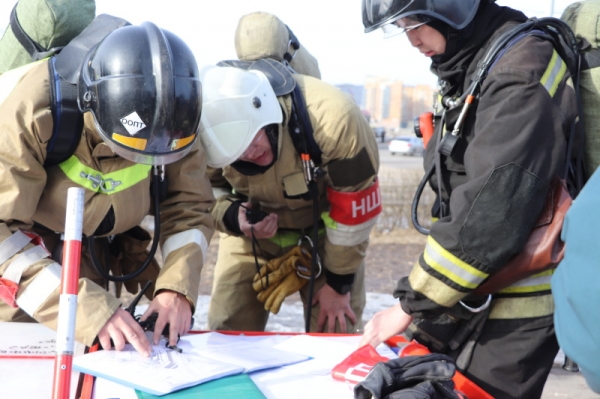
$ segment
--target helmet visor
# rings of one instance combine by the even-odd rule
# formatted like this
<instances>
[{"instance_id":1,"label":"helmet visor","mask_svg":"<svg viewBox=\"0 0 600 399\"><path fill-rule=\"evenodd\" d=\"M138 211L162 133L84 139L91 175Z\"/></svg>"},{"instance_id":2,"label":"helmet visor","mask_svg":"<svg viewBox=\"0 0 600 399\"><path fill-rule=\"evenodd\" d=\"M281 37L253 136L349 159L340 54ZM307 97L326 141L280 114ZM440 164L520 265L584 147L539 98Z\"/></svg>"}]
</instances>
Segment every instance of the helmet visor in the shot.
<instances>
[{"instance_id":1,"label":"helmet visor","mask_svg":"<svg viewBox=\"0 0 600 399\"><path fill-rule=\"evenodd\" d=\"M409 18L402 18L398 19L391 23L384 25L381 27L384 34L384 38L389 38L398 35L403 34L411 30L416 29L430 22L432 18L427 16L421 15L414 15Z\"/></svg>"},{"instance_id":2,"label":"helmet visor","mask_svg":"<svg viewBox=\"0 0 600 399\"><path fill-rule=\"evenodd\" d=\"M370 32L385 25L392 23L400 18L420 19L425 16L439 20L458 30L463 29L473 18L479 6L480 0L460 0L456 1L444 0L363 0L363 24L365 27L365 32Z\"/></svg>"}]
</instances>

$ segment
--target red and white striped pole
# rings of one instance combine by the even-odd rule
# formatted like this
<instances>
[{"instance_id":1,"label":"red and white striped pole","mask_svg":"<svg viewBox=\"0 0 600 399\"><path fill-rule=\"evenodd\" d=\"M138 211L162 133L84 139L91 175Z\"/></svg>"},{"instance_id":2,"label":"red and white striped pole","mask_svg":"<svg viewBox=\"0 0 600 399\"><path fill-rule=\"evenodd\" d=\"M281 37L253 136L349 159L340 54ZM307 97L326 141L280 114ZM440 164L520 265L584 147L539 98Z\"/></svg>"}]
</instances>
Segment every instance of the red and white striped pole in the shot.
<instances>
[{"instance_id":1,"label":"red and white striped pole","mask_svg":"<svg viewBox=\"0 0 600 399\"><path fill-rule=\"evenodd\" d=\"M53 399L69 399L71 382L72 362L75 340L75 331L80 264L83 217L84 189L74 187L68 189L65 226L61 282L61 291L59 303L56 346L56 355L54 368Z\"/></svg>"}]
</instances>

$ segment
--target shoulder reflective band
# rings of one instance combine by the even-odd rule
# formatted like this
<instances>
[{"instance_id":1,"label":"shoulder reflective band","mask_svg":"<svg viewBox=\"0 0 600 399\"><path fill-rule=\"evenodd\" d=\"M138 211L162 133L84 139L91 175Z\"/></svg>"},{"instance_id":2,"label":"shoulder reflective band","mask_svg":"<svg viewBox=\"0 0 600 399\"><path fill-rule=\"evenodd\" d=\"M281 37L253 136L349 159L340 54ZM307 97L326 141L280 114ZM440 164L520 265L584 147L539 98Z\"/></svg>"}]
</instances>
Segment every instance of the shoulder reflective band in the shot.
<instances>
[{"instance_id":1,"label":"shoulder reflective band","mask_svg":"<svg viewBox=\"0 0 600 399\"><path fill-rule=\"evenodd\" d=\"M378 181L377 179L370 187L364 190L356 192L339 192L327 186L327 193L330 204L330 217L336 222L351 226L363 223L377 216L382 210L381 198Z\"/></svg>"},{"instance_id":2,"label":"shoulder reflective band","mask_svg":"<svg viewBox=\"0 0 600 399\"><path fill-rule=\"evenodd\" d=\"M100 192L111 195L129 188L147 178L152 166L143 164L135 164L131 166L105 175L81 163L77 157L73 155L67 160L58 165L70 180L91 191Z\"/></svg>"}]
</instances>

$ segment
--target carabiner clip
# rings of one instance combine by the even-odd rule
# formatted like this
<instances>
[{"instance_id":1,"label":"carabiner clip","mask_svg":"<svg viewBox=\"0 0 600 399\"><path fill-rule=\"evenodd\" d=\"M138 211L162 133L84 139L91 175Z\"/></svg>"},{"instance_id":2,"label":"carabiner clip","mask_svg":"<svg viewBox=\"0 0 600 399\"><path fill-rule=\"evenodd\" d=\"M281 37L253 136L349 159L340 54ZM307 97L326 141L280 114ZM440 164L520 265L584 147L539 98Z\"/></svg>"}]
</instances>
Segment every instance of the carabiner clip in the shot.
<instances>
[{"instance_id":1,"label":"carabiner clip","mask_svg":"<svg viewBox=\"0 0 600 399\"><path fill-rule=\"evenodd\" d=\"M479 313L487 309L491 303L492 295L488 293L488 297L485 303L479 307L478 308L474 308L467 305L464 302L460 301L459 302L464 308L473 313Z\"/></svg>"},{"instance_id":2,"label":"carabiner clip","mask_svg":"<svg viewBox=\"0 0 600 399\"><path fill-rule=\"evenodd\" d=\"M298 265L296 272L299 277L305 279L310 279L310 271L302 266ZM313 263L311 259L311 264L315 264L318 266L318 270L316 274L315 273L315 278L317 278L321 275L322 271L322 267L319 255L317 252L316 257L316 261ZM301 237L298 242L298 246L302 247L302 242L304 238L309 242L311 250L313 247L313 243L309 236L305 235L305 236Z\"/></svg>"}]
</instances>

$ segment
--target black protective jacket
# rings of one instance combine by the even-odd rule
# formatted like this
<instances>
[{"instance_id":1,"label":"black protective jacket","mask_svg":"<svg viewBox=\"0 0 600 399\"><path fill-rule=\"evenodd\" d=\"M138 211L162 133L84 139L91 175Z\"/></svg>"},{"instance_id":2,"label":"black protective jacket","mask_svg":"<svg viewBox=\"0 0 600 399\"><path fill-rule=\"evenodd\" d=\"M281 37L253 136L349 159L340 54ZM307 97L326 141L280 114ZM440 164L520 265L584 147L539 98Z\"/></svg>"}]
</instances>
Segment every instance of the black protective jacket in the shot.
<instances>
[{"instance_id":1,"label":"black protective jacket","mask_svg":"<svg viewBox=\"0 0 600 399\"><path fill-rule=\"evenodd\" d=\"M553 177L564 173L568 135L577 117L576 97L571 78L564 62L558 55L550 38L528 35L512 45L491 68L469 113L452 156L441 155L439 161L440 179L434 175L429 181L433 191L441 194L434 209L434 217L439 217L432 226L425 249L409 276L400 280L394 295L400 299L403 309L415 317L427 318L441 314L464 299L490 275L504 266L508 259L521 251L543 207ZM495 38L514 24L525 20L524 15L517 11L491 4L479 12L475 19L472 33L456 53L433 60L432 70L439 76L443 95L451 97L460 96L469 85L478 62ZM550 273L529 278L503 290L494 297L538 297L550 294ZM441 134L452 130L462 107L444 109L441 104L438 111L445 112L445 124L438 123L434 136L427 147L424 161L426 171L437 159L436 145ZM528 301L529 309L511 306L504 309L510 314L496 315L502 318L543 316L552 312L551 299L543 302ZM441 203L446 214L440 215Z\"/></svg>"}]
</instances>

